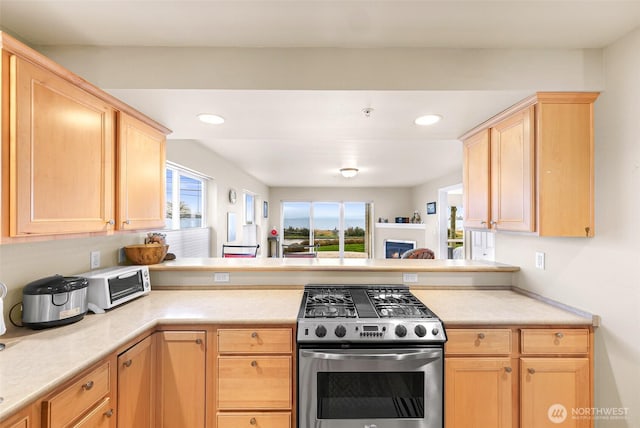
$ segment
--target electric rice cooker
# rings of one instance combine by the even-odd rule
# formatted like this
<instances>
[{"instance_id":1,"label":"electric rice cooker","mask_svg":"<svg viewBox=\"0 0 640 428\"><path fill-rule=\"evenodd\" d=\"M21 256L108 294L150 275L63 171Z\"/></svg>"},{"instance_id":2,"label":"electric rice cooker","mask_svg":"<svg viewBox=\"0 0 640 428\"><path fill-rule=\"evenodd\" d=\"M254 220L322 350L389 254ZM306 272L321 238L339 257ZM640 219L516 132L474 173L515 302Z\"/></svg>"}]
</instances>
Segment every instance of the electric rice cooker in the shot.
<instances>
[{"instance_id":1,"label":"electric rice cooker","mask_svg":"<svg viewBox=\"0 0 640 428\"><path fill-rule=\"evenodd\" d=\"M76 276L67 277L60 275L56 275L39 279L28 284L23 289L23 302L22 325L34 329L40 329L68 324L81 320L87 312L88 306L87 292L88 282L87 278Z\"/></svg>"}]
</instances>

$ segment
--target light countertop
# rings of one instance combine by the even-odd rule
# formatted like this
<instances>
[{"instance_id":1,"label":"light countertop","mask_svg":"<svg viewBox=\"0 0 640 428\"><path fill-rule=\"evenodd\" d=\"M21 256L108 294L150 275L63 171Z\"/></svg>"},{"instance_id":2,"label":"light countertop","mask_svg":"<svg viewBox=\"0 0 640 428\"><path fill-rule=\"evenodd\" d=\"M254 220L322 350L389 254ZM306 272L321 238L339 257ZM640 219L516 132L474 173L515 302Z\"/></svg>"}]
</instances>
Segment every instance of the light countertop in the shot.
<instances>
[{"instance_id":1,"label":"light countertop","mask_svg":"<svg viewBox=\"0 0 640 428\"><path fill-rule=\"evenodd\" d=\"M157 291L100 315L89 314L81 321L66 326L38 331L22 329L10 336L6 335L0 338L8 347L0 353L0 396L4 399L0 406L0 420L47 393L66 380L115 351L130 340L159 324L295 324L302 297L302 288L274 289L253 289ZM509 290L414 289L414 294L441 317L446 326L477 325L593 325L593 320L586 315L581 316Z\"/></svg>"}]
</instances>

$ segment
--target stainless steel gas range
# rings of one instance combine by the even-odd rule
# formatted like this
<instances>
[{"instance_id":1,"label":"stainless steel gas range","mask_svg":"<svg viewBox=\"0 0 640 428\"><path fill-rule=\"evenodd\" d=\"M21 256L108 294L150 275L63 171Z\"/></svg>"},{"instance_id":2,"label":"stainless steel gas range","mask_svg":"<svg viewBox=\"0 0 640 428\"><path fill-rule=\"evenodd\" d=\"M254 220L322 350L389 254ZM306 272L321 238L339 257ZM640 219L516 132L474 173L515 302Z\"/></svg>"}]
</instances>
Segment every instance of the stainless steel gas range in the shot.
<instances>
[{"instance_id":1,"label":"stainless steel gas range","mask_svg":"<svg viewBox=\"0 0 640 428\"><path fill-rule=\"evenodd\" d=\"M298 353L298 428L443 428L443 358L446 335L441 321L403 285L307 285L298 317L297 341Z\"/></svg>"}]
</instances>

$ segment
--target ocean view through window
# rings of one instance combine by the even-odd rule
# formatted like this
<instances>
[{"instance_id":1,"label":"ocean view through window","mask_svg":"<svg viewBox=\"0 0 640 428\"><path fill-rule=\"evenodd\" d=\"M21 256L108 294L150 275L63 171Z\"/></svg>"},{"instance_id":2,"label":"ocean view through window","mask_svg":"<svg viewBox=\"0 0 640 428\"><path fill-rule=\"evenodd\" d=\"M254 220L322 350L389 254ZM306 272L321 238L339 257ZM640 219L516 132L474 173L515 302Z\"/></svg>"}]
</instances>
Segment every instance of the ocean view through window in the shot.
<instances>
[{"instance_id":1,"label":"ocean view through window","mask_svg":"<svg viewBox=\"0 0 640 428\"><path fill-rule=\"evenodd\" d=\"M168 162L166 169L166 213L165 224L167 229L175 229L200 228L206 226L205 208L206 204L206 178L192 171L189 171L177 165Z\"/></svg>"}]
</instances>

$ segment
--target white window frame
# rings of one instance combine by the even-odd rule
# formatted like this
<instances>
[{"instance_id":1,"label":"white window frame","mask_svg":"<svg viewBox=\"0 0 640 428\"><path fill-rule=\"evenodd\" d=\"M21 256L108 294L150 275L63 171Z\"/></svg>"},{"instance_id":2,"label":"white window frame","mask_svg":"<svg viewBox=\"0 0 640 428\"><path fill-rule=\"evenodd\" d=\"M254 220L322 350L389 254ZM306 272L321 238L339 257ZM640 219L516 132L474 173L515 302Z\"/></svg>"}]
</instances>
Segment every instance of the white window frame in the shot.
<instances>
[{"instance_id":1,"label":"white window frame","mask_svg":"<svg viewBox=\"0 0 640 428\"><path fill-rule=\"evenodd\" d=\"M179 177L184 176L201 182L202 186L201 198L202 214L202 223L200 228L204 228L208 226L207 217L207 189L208 183L211 178L198 172L169 161L166 161L166 170L170 170L173 172L171 185L172 189L172 207L171 230L178 230L182 229L180 223L180 196L179 187L180 189ZM195 228L184 228L187 229L197 229Z\"/></svg>"},{"instance_id":2,"label":"white window frame","mask_svg":"<svg viewBox=\"0 0 640 428\"><path fill-rule=\"evenodd\" d=\"M256 211L256 196L253 192L247 191L243 191L244 219L244 224L257 224ZM251 209L252 219L248 214L249 202L247 201L251 198L252 210Z\"/></svg>"}]
</instances>

